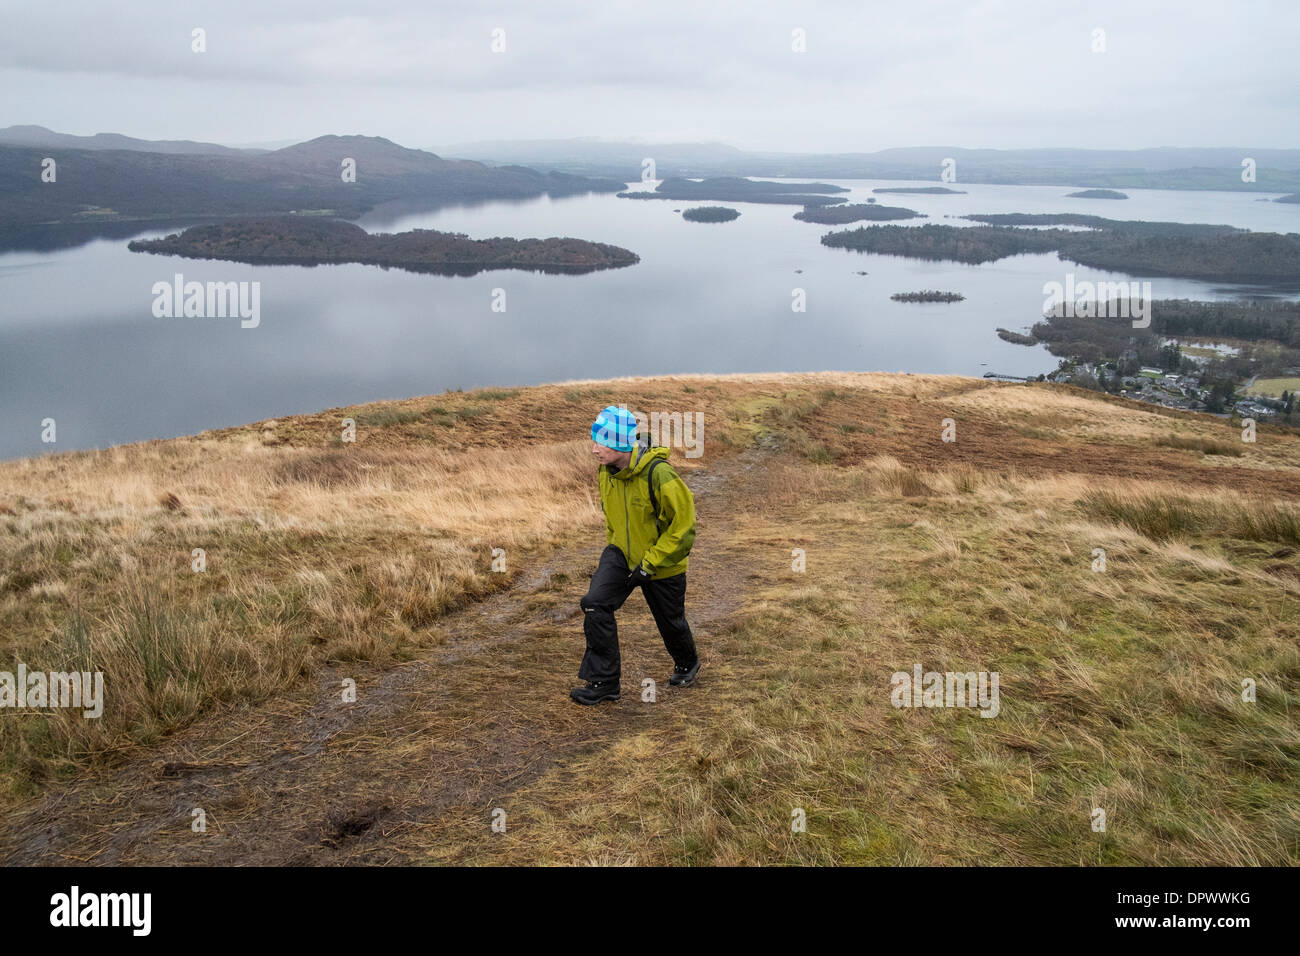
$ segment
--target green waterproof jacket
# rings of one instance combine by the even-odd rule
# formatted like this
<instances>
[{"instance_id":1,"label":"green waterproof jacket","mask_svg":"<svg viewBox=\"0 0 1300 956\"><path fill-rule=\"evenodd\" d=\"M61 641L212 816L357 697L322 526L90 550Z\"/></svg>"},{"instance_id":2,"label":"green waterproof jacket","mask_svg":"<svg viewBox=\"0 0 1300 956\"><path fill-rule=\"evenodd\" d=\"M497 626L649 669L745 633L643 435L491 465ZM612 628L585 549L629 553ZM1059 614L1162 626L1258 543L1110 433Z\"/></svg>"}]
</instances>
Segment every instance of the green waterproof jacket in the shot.
<instances>
[{"instance_id":1,"label":"green waterproof jacket","mask_svg":"<svg viewBox=\"0 0 1300 956\"><path fill-rule=\"evenodd\" d=\"M630 569L643 563L655 580L676 576L687 570L689 552L695 537L695 514L693 494L668 462L669 448L653 447L643 450L638 447L633 450L627 467L616 471L604 464L598 468L599 490L607 528L607 543L617 546L623 553ZM653 477L658 514L652 512L646 471L655 458L665 461L654 468Z\"/></svg>"}]
</instances>

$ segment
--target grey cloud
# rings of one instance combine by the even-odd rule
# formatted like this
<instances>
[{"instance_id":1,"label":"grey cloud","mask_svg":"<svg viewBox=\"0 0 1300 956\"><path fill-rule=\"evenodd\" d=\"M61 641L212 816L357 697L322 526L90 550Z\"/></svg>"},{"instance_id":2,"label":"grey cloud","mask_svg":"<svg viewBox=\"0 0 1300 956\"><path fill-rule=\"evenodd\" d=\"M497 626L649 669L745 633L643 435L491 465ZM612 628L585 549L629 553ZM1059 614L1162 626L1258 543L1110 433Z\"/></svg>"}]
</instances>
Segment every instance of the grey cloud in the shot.
<instances>
[{"instance_id":1,"label":"grey cloud","mask_svg":"<svg viewBox=\"0 0 1300 956\"><path fill-rule=\"evenodd\" d=\"M409 146L456 140L592 135L654 139L680 130L750 148L853 150L922 143L1007 147L1062 144L1086 124L1092 146L1298 144L1294 123L1282 124L1300 100L1300 77L1290 46L1300 20L1300 7L1255 0L1225 5L1209 0L1152 9L1132 2L1042 3L1037 0L984 0L969 4L924 0L899 4L751 2L501 2L487 7L461 3L234 2L185 6L150 1L116 8L94 0L73 0L56 5L22 5L4 12L0 42L0 123L39 123L72 132L119 131L136 136L244 141L345 132L379 132ZM208 53L190 53L189 32L194 25L208 30ZM490 30L506 29L507 54L490 53ZM791 29L806 29L808 53L791 52ZM1091 30L1106 29L1107 53L1090 52Z\"/></svg>"}]
</instances>

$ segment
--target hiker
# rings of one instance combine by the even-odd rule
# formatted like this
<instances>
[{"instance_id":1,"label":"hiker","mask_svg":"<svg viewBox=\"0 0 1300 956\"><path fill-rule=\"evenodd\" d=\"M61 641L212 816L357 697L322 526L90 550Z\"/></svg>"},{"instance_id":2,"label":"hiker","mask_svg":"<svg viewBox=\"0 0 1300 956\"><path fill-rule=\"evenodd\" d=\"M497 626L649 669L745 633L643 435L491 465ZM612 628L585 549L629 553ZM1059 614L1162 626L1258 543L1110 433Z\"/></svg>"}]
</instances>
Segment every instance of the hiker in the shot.
<instances>
[{"instance_id":1,"label":"hiker","mask_svg":"<svg viewBox=\"0 0 1300 956\"><path fill-rule=\"evenodd\" d=\"M578 674L587 686L574 688L569 696L584 706L619 700L621 662L614 614L639 585L675 666L668 684L682 687L694 682L701 666L684 610L688 556L695 537L694 497L667 460L669 449L637 442L637 418L624 407L607 406L592 424L592 454L600 464L597 475L602 506L606 521L607 543L581 604L587 648Z\"/></svg>"}]
</instances>

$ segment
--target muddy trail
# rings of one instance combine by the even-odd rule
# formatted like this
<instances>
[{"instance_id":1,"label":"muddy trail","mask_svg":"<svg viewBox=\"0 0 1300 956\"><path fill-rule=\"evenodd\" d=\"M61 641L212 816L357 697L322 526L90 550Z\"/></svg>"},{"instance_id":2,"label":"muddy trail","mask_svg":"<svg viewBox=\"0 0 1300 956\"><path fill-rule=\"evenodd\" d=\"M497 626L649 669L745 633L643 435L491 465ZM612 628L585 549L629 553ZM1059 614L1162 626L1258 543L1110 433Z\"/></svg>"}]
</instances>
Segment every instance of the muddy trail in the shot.
<instances>
[{"instance_id":1,"label":"muddy trail","mask_svg":"<svg viewBox=\"0 0 1300 956\"><path fill-rule=\"evenodd\" d=\"M704 666L695 687L669 688L670 661L642 597L635 591L618 615L623 664L621 701L583 708L568 700L584 647L579 601L604 544L596 534L557 549L538 566L523 570L513 585L438 621L447 639L411 661L382 670L348 663L318 671L313 686L257 705L230 708L97 771L91 771L9 812L0 831L0 860L9 865L281 865L404 864L430 858L438 821L445 815L481 818L488 833L491 813L515 791L569 760L613 746L626 736L652 730L669 733L699 714L708 685L712 639L745 599L744 549L727 548L708 532L745 505L746 477L779 450L769 441L684 474L696 498L699 533L691 555L686 608ZM646 676L656 681L657 702L643 702L640 683ZM342 703L342 681L356 679L356 702ZM206 833L192 829L196 809L206 817Z\"/></svg>"}]
</instances>

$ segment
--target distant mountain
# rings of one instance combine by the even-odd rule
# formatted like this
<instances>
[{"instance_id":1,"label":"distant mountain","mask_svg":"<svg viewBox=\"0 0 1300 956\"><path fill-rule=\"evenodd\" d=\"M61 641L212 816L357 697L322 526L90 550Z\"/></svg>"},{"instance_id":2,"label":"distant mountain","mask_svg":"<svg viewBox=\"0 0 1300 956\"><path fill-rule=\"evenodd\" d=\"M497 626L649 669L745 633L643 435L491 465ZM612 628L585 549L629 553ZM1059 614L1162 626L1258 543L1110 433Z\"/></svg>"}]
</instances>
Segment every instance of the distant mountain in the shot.
<instances>
[{"instance_id":1,"label":"distant mountain","mask_svg":"<svg viewBox=\"0 0 1300 956\"><path fill-rule=\"evenodd\" d=\"M52 147L0 145L0 234L12 249L14 233L27 232L22 241L31 242L33 225L75 229L79 242L101 230L120 235L122 222L196 222L200 220L307 212L353 219L381 204L395 204L412 211L462 203L618 191L625 183L515 166L493 167L469 160L446 160L432 153L407 148L380 137L325 136L270 152L174 153L121 149L57 148L55 183L41 181L42 162ZM355 163L355 182L343 181L344 160Z\"/></svg>"},{"instance_id":2,"label":"distant mountain","mask_svg":"<svg viewBox=\"0 0 1300 956\"><path fill-rule=\"evenodd\" d=\"M575 172L577 167L600 167L603 175L613 175L629 182L641 179L643 159L653 158L657 167L671 169L674 176L706 175L703 170L715 169L721 165L743 161L747 154L737 148L719 143L648 144L644 143L607 141L590 138L575 138L558 140L504 140L454 144L434 149L441 155L501 164L538 165ZM656 179L665 174L656 168Z\"/></svg>"},{"instance_id":3,"label":"distant mountain","mask_svg":"<svg viewBox=\"0 0 1300 956\"><path fill-rule=\"evenodd\" d=\"M291 145L266 154L261 161L270 167L301 172L324 172L334 179L339 177L341 157L352 158L367 175L396 176L443 172L455 169L466 170L484 170L484 164L470 161L448 161L431 152L403 147L383 137L325 135L311 140Z\"/></svg>"},{"instance_id":4,"label":"distant mountain","mask_svg":"<svg viewBox=\"0 0 1300 956\"><path fill-rule=\"evenodd\" d=\"M0 130L0 145L32 146L97 150L129 150L173 154L237 154L265 152L257 149L240 149L215 144L184 140L176 141L153 141L138 139L113 133L99 133L92 136L86 136L58 133L37 125L15 125Z\"/></svg>"},{"instance_id":5,"label":"distant mountain","mask_svg":"<svg viewBox=\"0 0 1300 956\"><path fill-rule=\"evenodd\" d=\"M826 154L744 151L718 143L623 143L584 139L503 141L455 144L439 150L442 154L493 162L538 164L576 174L616 177L629 181L641 178L642 159L653 158L656 178L734 176L808 178L853 178L939 182L945 159L955 161L956 184L977 183L1065 185L1093 187L1289 192L1300 190L1300 150L1233 147L1156 148L1135 150L1099 150L1072 148L1016 149L968 149L952 146L891 148L874 152ZM1256 162L1256 182L1243 183L1241 162L1248 157Z\"/></svg>"},{"instance_id":6,"label":"distant mountain","mask_svg":"<svg viewBox=\"0 0 1300 956\"><path fill-rule=\"evenodd\" d=\"M868 158L885 162L901 162L937 166L948 156L977 165L1010 163L1044 168L1086 166L1094 169L1164 171L1194 168L1225 168L1235 170L1240 183L1241 160L1252 157L1259 167L1300 170L1300 150L1233 147L1163 147L1132 150L1110 150L1079 148L991 149L968 149L956 147L901 147L886 149L875 153L841 154L846 157Z\"/></svg>"}]
</instances>

